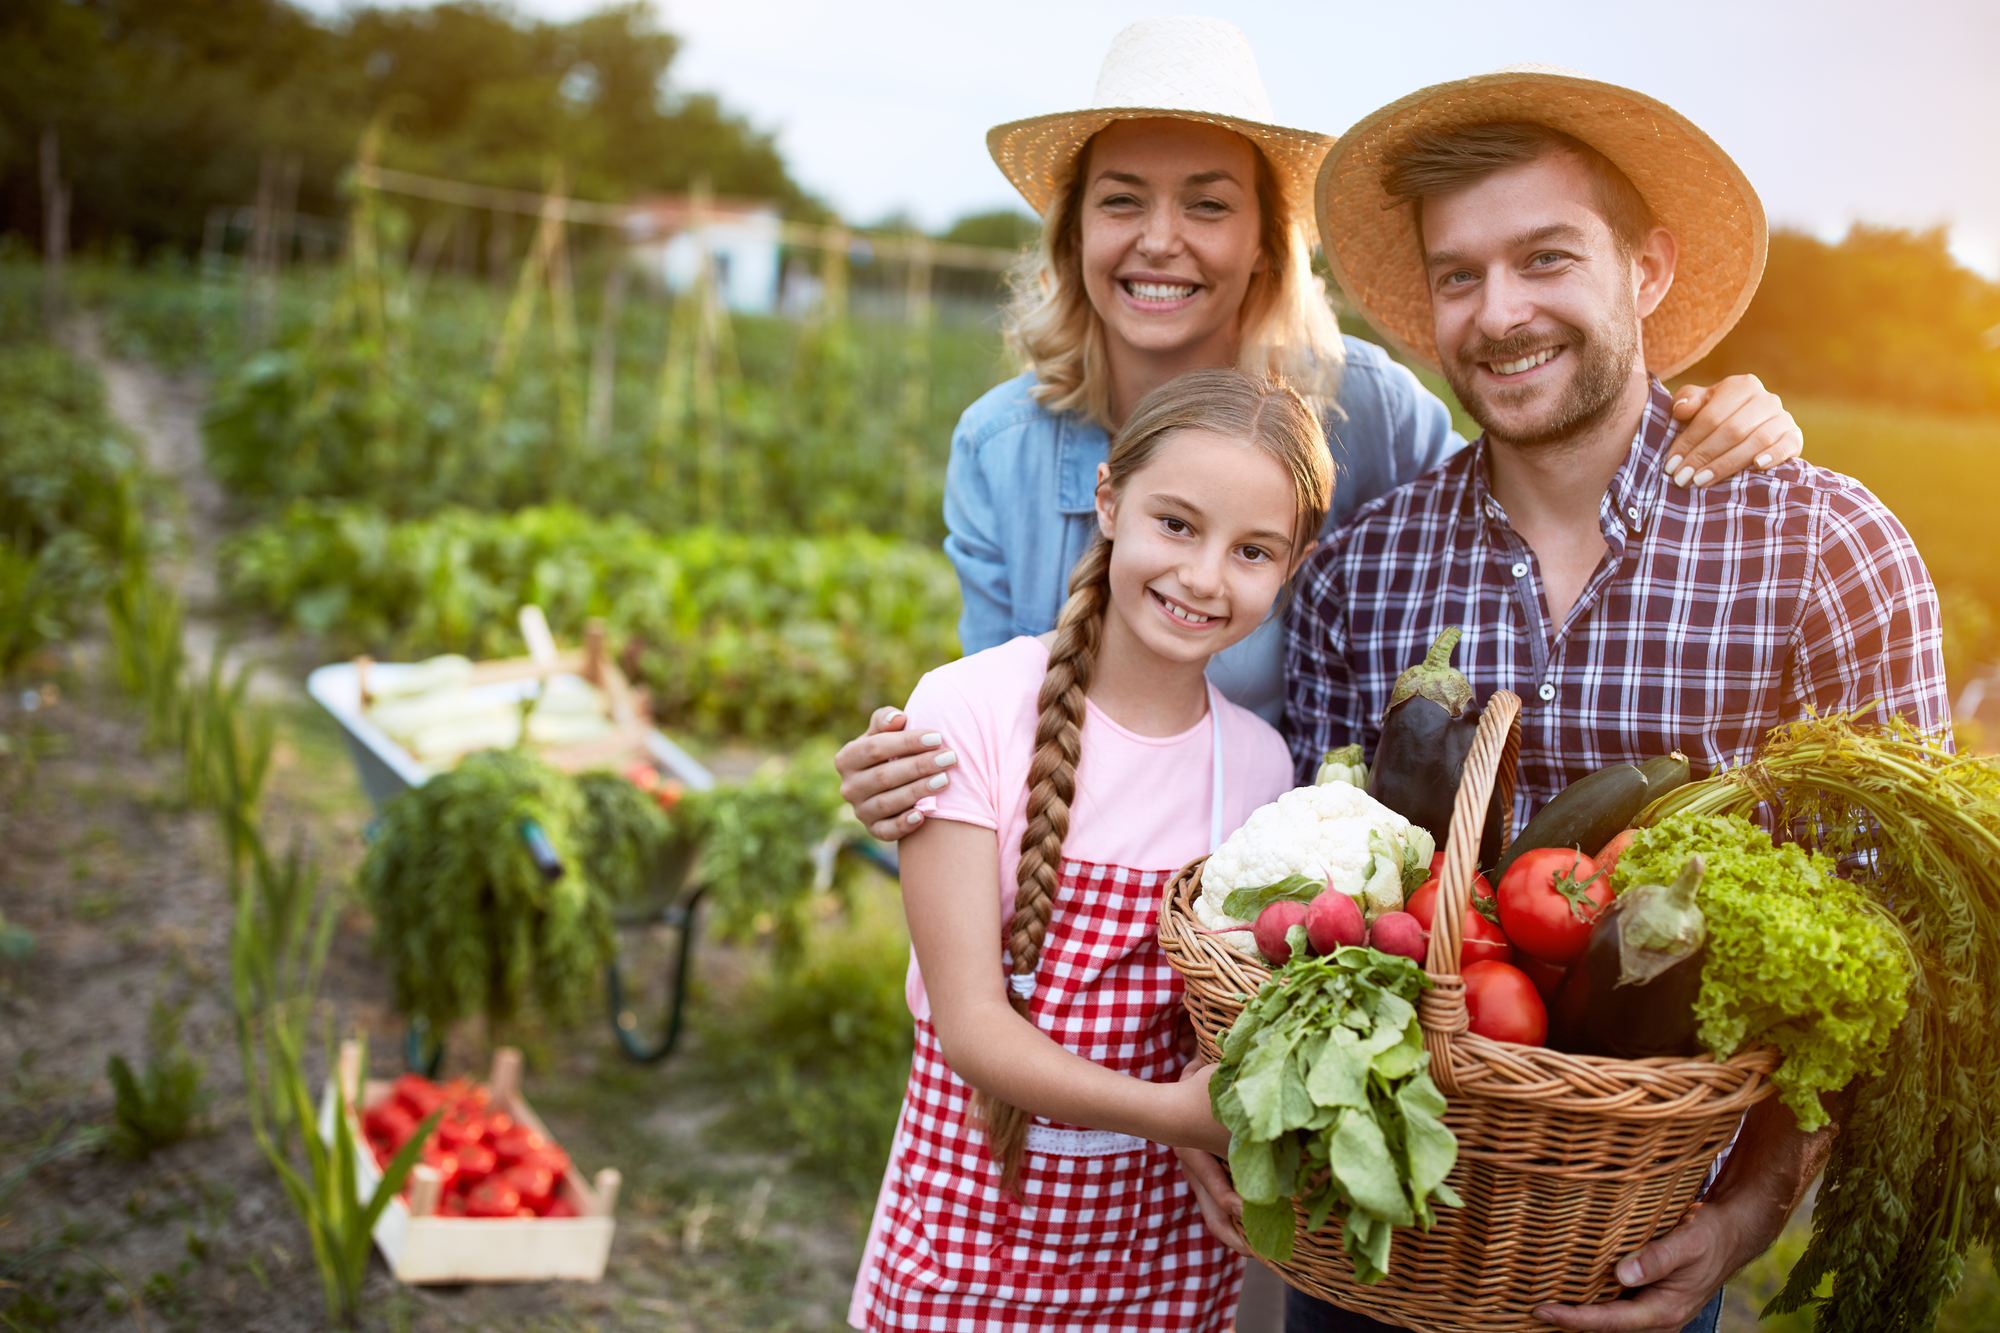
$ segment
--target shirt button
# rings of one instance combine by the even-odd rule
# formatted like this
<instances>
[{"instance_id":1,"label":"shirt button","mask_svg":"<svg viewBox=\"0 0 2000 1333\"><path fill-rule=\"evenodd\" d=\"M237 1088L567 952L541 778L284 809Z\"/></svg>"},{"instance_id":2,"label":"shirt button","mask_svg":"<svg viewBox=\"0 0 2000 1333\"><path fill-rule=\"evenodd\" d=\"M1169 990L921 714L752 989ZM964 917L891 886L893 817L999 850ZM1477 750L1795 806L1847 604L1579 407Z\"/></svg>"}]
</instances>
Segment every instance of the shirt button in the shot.
<instances>
[{"instance_id":1,"label":"shirt button","mask_svg":"<svg viewBox=\"0 0 2000 1333\"><path fill-rule=\"evenodd\" d=\"M1556 692L1554 684L1545 682L1538 688L1538 697L1545 702L1550 701L1554 699Z\"/></svg>"},{"instance_id":2,"label":"shirt button","mask_svg":"<svg viewBox=\"0 0 2000 1333\"><path fill-rule=\"evenodd\" d=\"M1640 512L1636 506L1628 508L1627 513L1631 521L1636 524L1640 517Z\"/></svg>"},{"instance_id":3,"label":"shirt button","mask_svg":"<svg viewBox=\"0 0 2000 1333\"><path fill-rule=\"evenodd\" d=\"M1526 576L1528 572L1528 568L1526 564L1521 562L1516 562L1511 569L1512 576L1518 579Z\"/></svg>"}]
</instances>

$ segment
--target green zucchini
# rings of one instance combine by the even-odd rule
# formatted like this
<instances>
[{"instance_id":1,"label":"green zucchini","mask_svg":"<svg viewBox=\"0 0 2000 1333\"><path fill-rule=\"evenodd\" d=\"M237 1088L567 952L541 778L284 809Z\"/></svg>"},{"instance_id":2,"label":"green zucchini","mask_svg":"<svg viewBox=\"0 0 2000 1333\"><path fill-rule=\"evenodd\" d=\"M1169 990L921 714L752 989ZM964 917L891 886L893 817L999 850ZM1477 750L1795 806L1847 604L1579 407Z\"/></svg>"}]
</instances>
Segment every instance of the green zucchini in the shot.
<instances>
[{"instance_id":1,"label":"green zucchini","mask_svg":"<svg viewBox=\"0 0 2000 1333\"><path fill-rule=\"evenodd\" d=\"M1647 775L1638 765L1623 762L1602 768L1570 784L1533 816L1504 853L1494 873L1495 884L1521 853L1541 848L1574 848L1590 855L1625 828L1653 797Z\"/></svg>"},{"instance_id":2,"label":"green zucchini","mask_svg":"<svg viewBox=\"0 0 2000 1333\"><path fill-rule=\"evenodd\" d=\"M1690 763L1686 755L1676 751L1668 755L1649 759L1638 765L1648 782L1648 803L1689 782L1691 778Z\"/></svg>"}]
</instances>

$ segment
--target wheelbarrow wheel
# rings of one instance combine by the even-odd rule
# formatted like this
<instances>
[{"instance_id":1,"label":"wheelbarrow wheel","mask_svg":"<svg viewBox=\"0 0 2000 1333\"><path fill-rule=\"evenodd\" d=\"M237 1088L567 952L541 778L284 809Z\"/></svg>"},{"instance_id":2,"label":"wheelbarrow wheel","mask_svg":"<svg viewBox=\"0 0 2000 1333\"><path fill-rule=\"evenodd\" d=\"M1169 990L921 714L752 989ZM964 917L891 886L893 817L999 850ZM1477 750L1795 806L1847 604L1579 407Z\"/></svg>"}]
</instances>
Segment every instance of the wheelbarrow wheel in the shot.
<instances>
[{"instance_id":1,"label":"wheelbarrow wheel","mask_svg":"<svg viewBox=\"0 0 2000 1333\"><path fill-rule=\"evenodd\" d=\"M686 898L650 918L620 923L618 948L606 970L607 1005L614 1037L625 1056L636 1063L657 1063L673 1053L684 1029L684 1012L700 902L706 886L696 886Z\"/></svg>"}]
</instances>

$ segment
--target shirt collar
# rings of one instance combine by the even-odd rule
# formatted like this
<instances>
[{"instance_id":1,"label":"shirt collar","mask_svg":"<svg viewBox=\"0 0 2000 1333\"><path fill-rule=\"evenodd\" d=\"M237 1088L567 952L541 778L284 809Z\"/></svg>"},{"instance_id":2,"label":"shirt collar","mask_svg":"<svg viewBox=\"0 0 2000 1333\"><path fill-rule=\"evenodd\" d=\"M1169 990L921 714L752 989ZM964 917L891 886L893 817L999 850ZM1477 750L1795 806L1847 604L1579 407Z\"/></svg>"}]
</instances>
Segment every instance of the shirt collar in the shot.
<instances>
[{"instance_id":1,"label":"shirt collar","mask_svg":"<svg viewBox=\"0 0 2000 1333\"><path fill-rule=\"evenodd\" d=\"M1664 459L1680 427L1672 415L1672 397L1657 378L1651 378L1645 408L1627 455L1608 485L1601 514L1607 540L1612 540L1615 529L1620 547L1625 538L1638 536L1650 527L1664 492ZM1490 492L1490 444L1483 433L1474 445L1472 499L1476 514L1489 521L1505 521L1504 510Z\"/></svg>"}]
</instances>

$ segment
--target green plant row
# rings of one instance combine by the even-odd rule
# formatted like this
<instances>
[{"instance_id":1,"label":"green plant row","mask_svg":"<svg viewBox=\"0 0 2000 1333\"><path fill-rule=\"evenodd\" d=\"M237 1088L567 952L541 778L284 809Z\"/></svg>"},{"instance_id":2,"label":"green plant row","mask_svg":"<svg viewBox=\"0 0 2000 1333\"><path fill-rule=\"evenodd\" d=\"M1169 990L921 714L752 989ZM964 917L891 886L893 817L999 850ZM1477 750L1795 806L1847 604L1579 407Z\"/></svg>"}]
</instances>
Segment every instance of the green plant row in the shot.
<instances>
[{"instance_id":1,"label":"green plant row","mask_svg":"<svg viewBox=\"0 0 2000 1333\"><path fill-rule=\"evenodd\" d=\"M141 558L148 544L139 504L142 465L109 418L98 378L61 348L30 331L12 299L0 314L0 672L11 668L43 644L66 638L125 566Z\"/></svg>"},{"instance_id":2,"label":"green plant row","mask_svg":"<svg viewBox=\"0 0 2000 1333\"><path fill-rule=\"evenodd\" d=\"M630 668L651 692L657 717L674 726L764 739L853 730L868 707L905 698L924 669L957 656L958 592L945 557L913 544L856 532L821 538L761 537L697 530L657 537L633 518L598 518L566 507L531 508L508 516L455 510L398 524L368 505L299 502L283 515L236 538L224 549L224 581L236 604L393 661L455 650L479 657L519 654L515 613L525 602L540 605L559 637L576 642L588 617L604 617Z\"/></svg>"}]
</instances>

